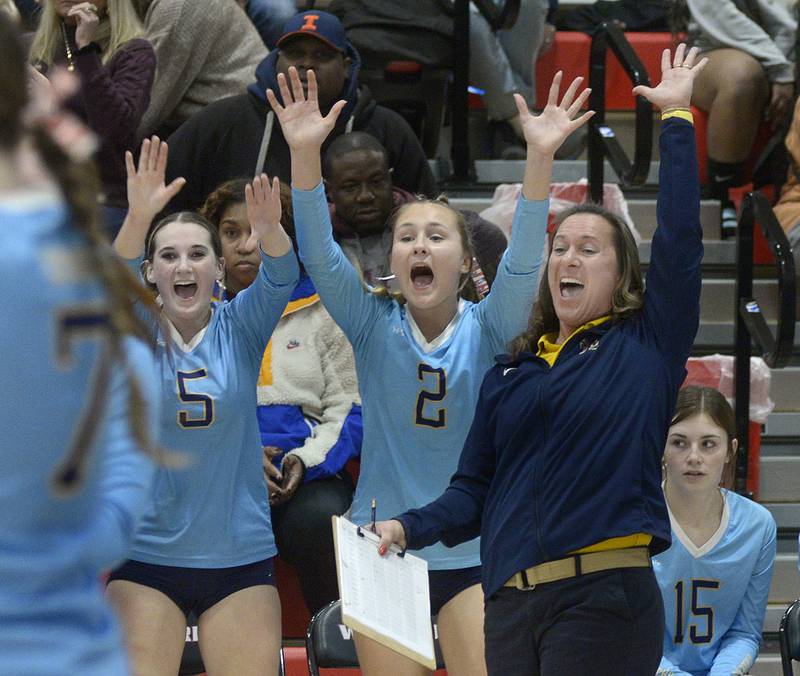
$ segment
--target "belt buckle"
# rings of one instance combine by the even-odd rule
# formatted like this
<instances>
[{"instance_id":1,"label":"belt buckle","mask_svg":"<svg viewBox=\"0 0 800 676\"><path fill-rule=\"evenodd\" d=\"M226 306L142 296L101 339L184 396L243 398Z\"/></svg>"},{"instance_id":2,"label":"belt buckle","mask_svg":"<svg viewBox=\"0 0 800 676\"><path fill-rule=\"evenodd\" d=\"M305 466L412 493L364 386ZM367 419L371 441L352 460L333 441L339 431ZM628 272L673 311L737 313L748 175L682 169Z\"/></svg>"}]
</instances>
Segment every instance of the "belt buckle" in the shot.
<instances>
[{"instance_id":1,"label":"belt buckle","mask_svg":"<svg viewBox=\"0 0 800 676\"><path fill-rule=\"evenodd\" d=\"M531 591L535 589L537 585L535 584L529 584L527 575L527 571L523 569L517 573L517 582L516 586L518 590L527 591Z\"/></svg>"}]
</instances>

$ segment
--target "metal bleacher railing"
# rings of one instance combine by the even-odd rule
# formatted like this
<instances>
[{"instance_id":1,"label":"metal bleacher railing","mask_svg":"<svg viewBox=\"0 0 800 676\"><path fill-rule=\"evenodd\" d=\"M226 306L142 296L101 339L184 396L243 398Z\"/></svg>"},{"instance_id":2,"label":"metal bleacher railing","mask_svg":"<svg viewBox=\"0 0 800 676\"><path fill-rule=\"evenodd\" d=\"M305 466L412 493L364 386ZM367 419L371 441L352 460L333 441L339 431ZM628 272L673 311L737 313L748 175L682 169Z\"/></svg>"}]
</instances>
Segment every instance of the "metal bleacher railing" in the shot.
<instances>
[{"instance_id":1,"label":"metal bleacher railing","mask_svg":"<svg viewBox=\"0 0 800 676\"><path fill-rule=\"evenodd\" d=\"M592 39L590 54L589 75L589 85L592 90L589 100L589 107L596 112L589 122L588 141L588 180L591 199L596 202L603 202L604 162L607 158L623 189L646 182L651 163L653 135L652 106L644 97L636 96L634 158L631 162L613 130L606 122L606 95L605 86L607 53L610 49L619 61L633 86L650 85L648 73L622 31L615 23L603 23L598 28Z\"/></svg>"},{"instance_id":2,"label":"metal bleacher railing","mask_svg":"<svg viewBox=\"0 0 800 676\"><path fill-rule=\"evenodd\" d=\"M735 349L735 365L734 382L737 435L740 445L737 459L735 487L737 492L746 493L749 450L750 359L754 347L771 369L784 368L791 359L794 342L796 304L796 282L794 258L787 238L776 218L766 197L759 192L750 192L745 198L737 229L736 320L734 337ZM772 333L758 303L753 296L753 277L754 229L757 222L775 258L779 300L776 333Z\"/></svg>"},{"instance_id":3,"label":"metal bleacher railing","mask_svg":"<svg viewBox=\"0 0 800 676\"><path fill-rule=\"evenodd\" d=\"M475 173L469 147L469 99L468 95L469 79L469 31L470 19L469 0L455 0L453 4L454 39L453 48L455 54L453 76L452 103L452 136L451 149L452 173L448 179L449 184L467 184L475 181ZM511 28L514 24L519 12L520 0L507 0L498 5L491 0L475 0L475 5L494 30Z\"/></svg>"}]
</instances>

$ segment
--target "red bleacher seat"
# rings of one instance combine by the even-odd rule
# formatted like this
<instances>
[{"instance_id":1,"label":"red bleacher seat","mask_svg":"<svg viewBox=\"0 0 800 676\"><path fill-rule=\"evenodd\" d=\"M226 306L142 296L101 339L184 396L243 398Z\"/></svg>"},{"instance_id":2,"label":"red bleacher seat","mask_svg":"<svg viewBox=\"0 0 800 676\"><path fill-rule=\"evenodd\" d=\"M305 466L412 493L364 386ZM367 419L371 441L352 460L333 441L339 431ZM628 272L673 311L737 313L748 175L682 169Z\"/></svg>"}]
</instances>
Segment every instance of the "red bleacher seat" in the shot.
<instances>
[{"instance_id":1,"label":"red bleacher seat","mask_svg":"<svg viewBox=\"0 0 800 676\"><path fill-rule=\"evenodd\" d=\"M539 59L536 66L536 98L537 106L543 105L546 100L550 84L555 73L561 69L564 73L563 82L571 82L575 77L582 76L588 80L589 60L591 37L582 32L558 31L553 48ZM671 34L660 32L626 32L625 36L643 63L652 81L659 82L661 55L664 49L669 48L673 45ZM607 59L606 82L607 110L634 110L635 100L632 94L630 81L614 55L609 52Z\"/></svg>"}]
</instances>

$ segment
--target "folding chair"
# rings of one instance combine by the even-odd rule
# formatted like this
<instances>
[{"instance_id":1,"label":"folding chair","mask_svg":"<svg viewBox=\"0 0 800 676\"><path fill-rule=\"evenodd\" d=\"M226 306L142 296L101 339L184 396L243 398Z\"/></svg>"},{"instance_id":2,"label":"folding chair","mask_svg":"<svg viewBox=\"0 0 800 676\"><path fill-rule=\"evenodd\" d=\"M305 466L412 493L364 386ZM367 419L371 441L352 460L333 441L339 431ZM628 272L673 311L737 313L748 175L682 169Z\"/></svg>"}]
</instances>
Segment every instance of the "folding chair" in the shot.
<instances>
[{"instance_id":1,"label":"folding chair","mask_svg":"<svg viewBox=\"0 0 800 676\"><path fill-rule=\"evenodd\" d=\"M783 676L794 676L793 661L800 661L800 599L796 599L788 608L782 617L779 629L779 640L781 653Z\"/></svg>"},{"instance_id":2,"label":"folding chair","mask_svg":"<svg viewBox=\"0 0 800 676\"><path fill-rule=\"evenodd\" d=\"M320 676L320 668L358 668L359 664L351 631L342 623L341 614L340 600L336 600L315 614L309 625L306 638L306 649L308 665L310 676ZM444 661L442 657L436 631L434 631L437 669L444 669Z\"/></svg>"}]
</instances>

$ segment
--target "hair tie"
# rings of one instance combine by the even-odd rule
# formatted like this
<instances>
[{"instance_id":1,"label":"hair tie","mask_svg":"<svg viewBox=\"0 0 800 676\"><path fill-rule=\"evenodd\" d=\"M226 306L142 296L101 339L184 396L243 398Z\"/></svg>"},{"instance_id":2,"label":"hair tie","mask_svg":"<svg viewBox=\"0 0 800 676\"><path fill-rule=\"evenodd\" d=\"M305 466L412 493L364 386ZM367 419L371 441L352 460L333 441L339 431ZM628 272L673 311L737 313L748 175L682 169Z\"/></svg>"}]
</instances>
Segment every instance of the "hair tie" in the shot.
<instances>
[{"instance_id":1,"label":"hair tie","mask_svg":"<svg viewBox=\"0 0 800 676\"><path fill-rule=\"evenodd\" d=\"M489 286L482 269L478 263L477 258L473 258L470 273L471 278L477 293L479 299L483 299L489 292Z\"/></svg>"}]
</instances>

